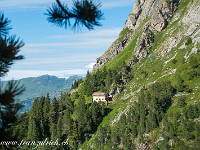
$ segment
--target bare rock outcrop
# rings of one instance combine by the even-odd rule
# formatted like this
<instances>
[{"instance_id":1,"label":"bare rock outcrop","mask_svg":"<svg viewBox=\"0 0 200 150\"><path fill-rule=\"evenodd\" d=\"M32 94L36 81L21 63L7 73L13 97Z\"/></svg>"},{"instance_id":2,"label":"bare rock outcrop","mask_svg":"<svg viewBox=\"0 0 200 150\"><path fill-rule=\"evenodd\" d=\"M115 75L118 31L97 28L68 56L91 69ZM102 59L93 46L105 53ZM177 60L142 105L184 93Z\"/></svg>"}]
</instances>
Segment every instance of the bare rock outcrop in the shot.
<instances>
[{"instance_id":1,"label":"bare rock outcrop","mask_svg":"<svg viewBox=\"0 0 200 150\"><path fill-rule=\"evenodd\" d=\"M148 54L153 44L154 40L154 34L163 30L167 27L168 23L171 19L172 18L175 11L176 11L181 0L169 0L165 1L161 0L136 0L132 11L127 20L125 24L125 28L123 30L127 29L127 28L133 32L129 34L128 34L120 40L116 40L111 46L101 57L97 58L97 62L96 63L93 67L93 71L94 71L100 68L106 63L111 60L116 56L128 46L132 39L132 36L137 30L145 20L146 19L148 20L147 21L143 28L141 37L139 37L137 44L134 50L134 55L135 55L137 59L141 59L145 58ZM130 60L130 64L134 61ZM150 17L149 20L146 18ZM134 57L133 60L135 59Z\"/></svg>"},{"instance_id":2,"label":"bare rock outcrop","mask_svg":"<svg viewBox=\"0 0 200 150\"><path fill-rule=\"evenodd\" d=\"M130 15L129 15L127 20L125 26L134 31L140 26L143 21L147 18L154 12L161 1L162 0L136 0L134 6Z\"/></svg>"},{"instance_id":3,"label":"bare rock outcrop","mask_svg":"<svg viewBox=\"0 0 200 150\"><path fill-rule=\"evenodd\" d=\"M152 27L156 30L160 32L161 31L167 26L169 21L170 21L173 16L174 12L177 10L180 0L168 0L168 2L165 2L161 3L155 11L153 15L151 20L150 21Z\"/></svg>"},{"instance_id":4,"label":"bare rock outcrop","mask_svg":"<svg viewBox=\"0 0 200 150\"><path fill-rule=\"evenodd\" d=\"M199 32L200 34L200 17L199 19L200 13L200 1L197 1L197 3L189 3L187 12L186 13L184 16L179 22L180 23L182 28L172 36L167 37L161 45L159 49L156 50L157 55L163 57L175 47L180 43L183 38L184 37L190 37L193 39L194 47L195 48L191 49L191 52L187 52L189 53L185 55L185 59L186 59L193 53L197 53L198 49L198 43L200 43ZM180 46L179 50L180 49L186 48L186 47L185 43L184 45ZM177 18L175 15L174 19L176 20ZM179 12L177 15L178 16L180 16ZM173 32L174 29L173 28L171 32ZM172 33L168 33L169 35ZM188 38L184 38L186 39Z\"/></svg>"},{"instance_id":5,"label":"bare rock outcrop","mask_svg":"<svg viewBox=\"0 0 200 150\"><path fill-rule=\"evenodd\" d=\"M168 23L171 19L172 18L174 13L177 9L180 2L180 0L168 0L168 2L162 1L164 2L160 2L160 3L156 8L152 14L152 16L151 18L146 24L143 28L142 36L139 39L139 43L137 43L137 45L134 50L134 54L138 59L142 59L146 57L150 51L151 47L152 48L154 40L154 36L153 33L156 34L157 32L161 32L163 30L167 27ZM157 2L155 1L157 0L153 1L151 2L153 3ZM158 5L158 0L157 3Z\"/></svg>"},{"instance_id":6,"label":"bare rock outcrop","mask_svg":"<svg viewBox=\"0 0 200 150\"><path fill-rule=\"evenodd\" d=\"M148 25L144 27L143 30L142 35L139 39L138 42L139 42L136 47L134 53L137 58L137 59L141 59L146 57L150 50L152 46L154 41L154 37L153 33L150 29L149 25Z\"/></svg>"},{"instance_id":7,"label":"bare rock outcrop","mask_svg":"<svg viewBox=\"0 0 200 150\"><path fill-rule=\"evenodd\" d=\"M93 71L95 71L100 68L107 62L114 58L116 56L129 44L132 39L131 38L131 34L129 34L125 37L124 37L122 41L116 40L110 47L101 57L97 58L97 62L96 63L93 67Z\"/></svg>"}]
</instances>

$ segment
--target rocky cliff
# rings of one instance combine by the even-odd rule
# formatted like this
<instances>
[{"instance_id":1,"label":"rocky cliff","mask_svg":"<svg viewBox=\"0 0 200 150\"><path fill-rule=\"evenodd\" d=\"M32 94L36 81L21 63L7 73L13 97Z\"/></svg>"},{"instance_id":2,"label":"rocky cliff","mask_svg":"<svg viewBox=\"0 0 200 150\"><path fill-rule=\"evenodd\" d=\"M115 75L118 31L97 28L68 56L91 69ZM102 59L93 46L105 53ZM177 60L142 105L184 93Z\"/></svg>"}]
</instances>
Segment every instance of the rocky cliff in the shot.
<instances>
[{"instance_id":1,"label":"rocky cliff","mask_svg":"<svg viewBox=\"0 0 200 150\"><path fill-rule=\"evenodd\" d=\"M111 46L101 57L97 58L97 61L93 68L93 72L94 71L102 67L106 63L111 60L126 48L130 43L132 39L132 36L136 33L138 28L141 28L141 24L146 24L142 28L142 34L138 37L136 46L133 51L133 56L128 62L130 66L134 64L135 58L140 59L147 57L154 43L154 35L162 31L168 26L170 21L174 17L172 23L180 19L180 13L175 16L174 15L180 4L183 0L136 0L132 11L127 20L124 28L122 32L120 33L119 37ZM184 28L173 38L169 37L163 44L162 51L158 51L158 55L163 56L173 48L177 43L181 41L183 34L187 36L191 36L198 28L200 17L199 12L199 0L198 5L193 3L193 6L187 6L191 8L190 9L185 17L179 21L179 24L183 24ZM191 26L187 29L188 24Z\"/></svg>"},{"instance_id":2,"label":"rocky cliff","mask_svg":"<svg viewBox=\"0 0 200 150\"><path fill-rule=\"evenodd\" d=\"M128 29L124 29L119 36L119 40L118 38L110 47L101 57L97 58L96 64L93 67L93 71L95 71L100 68L107 62L111 60L116 56L129 44L132 39L132 37L131 39L132 31L127 28ZM125 34L123 33L124 31L125 33Z\"/></svg>"},{"instance_id":3,"label":"rocky cliff","mask_svg":"<svg viewBox=\"0 0 200 150\"><path fill-rule=\"evenodd\" d=\"M133 9L127 20L124 28L118 38L104 54L98 59L93 69L91 76L97 77L104 75L100 80L107 89L100 88L97 90L107 90L113 97L113 105L107 105L112 111L104 118L101 124L104 128L99 127L97 131L87 143L93 149L101 149L102 146L105 149L133 149L142 150L165 149L199 149L200 106L200 0L136 0ZM99 85L92 81L92 85ZM100 70L102 66L107 66ZM106 68L108 71L106 75Z\"/></svg>"}]
</instances>

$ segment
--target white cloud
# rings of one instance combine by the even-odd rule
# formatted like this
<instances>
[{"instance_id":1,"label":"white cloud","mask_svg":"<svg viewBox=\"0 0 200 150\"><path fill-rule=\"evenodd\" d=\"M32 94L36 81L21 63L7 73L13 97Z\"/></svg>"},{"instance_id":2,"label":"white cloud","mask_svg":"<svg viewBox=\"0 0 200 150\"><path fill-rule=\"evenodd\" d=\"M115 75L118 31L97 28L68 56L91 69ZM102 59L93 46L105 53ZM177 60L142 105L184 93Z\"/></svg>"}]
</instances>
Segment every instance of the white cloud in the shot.
<instances>
[{"instance_id":1,"label":"white cloud","mask_svg":"<svg viewBox=\"0 0 200 150\"><path fill-rule=\"evenodd\" d=\"M0 3L0 7L3 9L27 9L32 8L36 9L38 8L50 6L51 4L55 2L55 0L1 0ZM101 0L102 6L102 8L105 9L115 8L127 6L133 5L134 0L114 0L116 1L110 0L103 0L102 2ZM72 3L72 0L62 0L62 2L66 2L68 5L69 7Z\"/></svg>"},{"instance_id":2,"label":"white cloud","mask_svg":"<svg viewBox=\"0 0 200 150\"><path fill-rule=\"evenodd\" d=\"M18 9L25 8L23 9L28 8L39 8L44 5L48 5L46 4L51 5L53 1L54 2L56 1L54 0L2 0L1 2L0 0L0 4L1 8L6 9Z\"/></svg>"},{"instance_id":3,"label":"white cloud","mask_svg":"<svg viewBox=\"0 0 200 150\"><path fill-rule=\"evenodd\" d=\"M34 70L66 70L70 69L74 70L75 69L80 68L86 72L88 69L91 70L95 62L97 57L101 56L105 51L112 43L118 36L122 28L116 28L112 29L103 29L99 31L95 30L95 31L88 32L76 34L75 36L69 35L61 35L43 38L48 40L46 43L27 43L22 49L21 54L25 55L25 59L16 63L11 69L6 79L12 79L13 76L16 79L32 76L37 76L45 74L55 75L59 77L63 77L65 75L58 75L58 73L49 71L30 71L30 67ZM82 75L84 71L76 71L75 73L81 72ZM55 39L59 39L57 43ZM27 69L28 71L22 71ZM47 54L48 51L48 56Z\"/></svg>"},{"instance_id":4,"label":"white cloud","mask_svg":"<svg viewBox=\"0 0 200 150\"><path fill-rule=\"evenodd\" d=\"M16 80L29 77L37 77L43 75L48 75L46 74L50 75L55 76L62 78L67 78L71 76L72 75L83 75L81 76L85 75L87 70L83 69L72 69L70 70L65 70L51 71L35 70L11 70L5 78L3 78L4 81L9 80L15 79Z\"/></svg>"},{"instance_id":5,"label":"white cloud","mask_svg":"<svg viewBox=\"0 0 200 150\"><path fill-rule=\"evenodd\" d=\"M110 1L112 0L108 1L110 0L105 0L107 1L103 1L102 4L102 8L107 9L116 8L128 6L133 6L133 4L135 0L118 0L112 1L114 0Z\"/></svg>"},{"instance_id":6,"label":"white cloud","mask_svg":"<svg viewBox=\"0 0 200 150\"><path fill-rule=\"evenodd\" d=\"M71 42L55 43L36 43L26 44L25 48L36 47L58 47L56 48L60 47L73 48L97 48L102 47L105 43L109 43L113 42L116 38L95 38L91 39L87 39L89 40L83 39L83 41Z\"/></svg>"},{"instance_id":7,"label":"white cloud","mask_svg":"<svg viewBox=\"0 0 200 150\"><path fill-rule=\"evenodd\" d=\"M60 35L44 37L44 40L48 40L48 42L44 43L26 43L26 44L23 48L23 53L33 53L38 52L36 53L49 52L55 52L58 50L68 50L87 49L94 49L94 51L98 49L100 50L100 49L104 51L115 41L119 34L122 29L120 28L114 28L112 29L104 29L100 30L88 31L84 33L79 33L75 35L74 34L66 35ZM57 40L60 42L55 42L53 41Z\"/></svg>"},{"instance_id":8,"label":"white cloud","mask_svg":"<svg viewBox=\"0 0 200 150\"><path fill-rule=\"evenodd\" d=\"M90 63L90 64L85 66L85 68L89 69L93 69L93 66L96 64L94 63Z\"/></svg>"},{"instance_id":9,"label":"white cloud","mask_svg":"<svg viewBox=\"0 0 200 150\"><path fill-rule=\"evenodd\" d=\"M45 37L47 39L77 39L75 40L80 39L78 40L82 39L81 40L92 38L100 38L111 37L115 37L119 35L120 31L122 31L122 28L114 28L110 29L104 29L98 30L88 31L84 33L79 33L75 35L60 35Z\"/></svg>"},{"instance_id":10,"label":"white cloud","mask_svg":"<svg viewBox=\"0 0 200 150\"><path fill-rule=\"evenodd\" d=\"M74 54L67 55L69 54L63 54L51 57L45 58L46 57L36 58L31 58L25 59L21 61L17 62L18 63L14 66L18 65L23 66L27 66L32 65L30 66L39 65L48 65L50 67L52 65L58 65L59 67L59 64L63 64L64 65L68 63L74 63L83 62L87 62L98 57L101 54L97 53L88 53L90 54L84 53L86 54L80 54L82 55L76 54L72 55Z\"/></svg>"}]
</instances>

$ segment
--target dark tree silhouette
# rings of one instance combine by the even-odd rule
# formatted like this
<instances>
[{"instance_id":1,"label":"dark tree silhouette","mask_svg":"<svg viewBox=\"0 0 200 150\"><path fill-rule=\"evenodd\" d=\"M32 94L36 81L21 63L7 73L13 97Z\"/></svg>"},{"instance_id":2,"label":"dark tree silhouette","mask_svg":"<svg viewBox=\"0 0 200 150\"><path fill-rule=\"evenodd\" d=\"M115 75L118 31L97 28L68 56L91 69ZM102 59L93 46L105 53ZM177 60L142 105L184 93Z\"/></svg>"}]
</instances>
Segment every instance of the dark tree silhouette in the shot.
<instances>
[{"instance_id":1,"label":"dark tree silhouette","mask_svg":"<svg viewBox=\"0 0 200 150\"><path fill-rule=\"evenodd\" d=\"M101 5L101 3L96 1L90 0L74 0L73 2L73 6L71 10L68 8L66 4L63 4L59 1L61 0L56 0L56 3L53 4L52 7L48 8L46 13L44 14L48 16L47 20L51 23L52 23L60 27L63 27L67 29L69 27L71 27L71 23L70 20L73 19L74 19L73 25L72 28L73 30L80 29L80 26L84 26L89 30L95 29L94 28L94 26L100 26L99 20L102 20L103 18L103 14L100 9Z\"/></svg>"},{"instance_id":2,"label":"dark tree silhouette","mask_svg":"<svg viewBox=\"0 0 200 150\"><path fill-rule=\"evenodd\" d=\"M10 128L17 119L17 113L18 111L21 107L21 105L15 102L15 98L16 96L21 94L24 90L23 86L19 86L19 82L13 81L9 81L7 85L5 86L4 87L1 83L0 86L0 141L10 141L17 140L16 137L12 137L12 131ZM19 55L18 54L20 50L20 48L25 44L17 38L16 40L16 36L9 36L9 31L12 27L10 25L11 21L4 17L4 14L0 13L0 81L6 74L9 70L10 66L17 60L19 60L23 59L23 56ZM2 146L3 145L0 145L0 150ZM6 147L5 144L4 147Z\"/></svg>"}]
</instances>

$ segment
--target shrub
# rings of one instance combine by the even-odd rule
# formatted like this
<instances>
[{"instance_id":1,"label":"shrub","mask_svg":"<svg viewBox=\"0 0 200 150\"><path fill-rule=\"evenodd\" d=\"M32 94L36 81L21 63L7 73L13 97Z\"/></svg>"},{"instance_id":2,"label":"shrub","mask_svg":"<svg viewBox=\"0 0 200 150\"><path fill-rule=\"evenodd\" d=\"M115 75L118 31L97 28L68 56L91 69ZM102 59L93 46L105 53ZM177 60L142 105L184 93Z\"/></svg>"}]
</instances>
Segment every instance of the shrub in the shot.
<instances>
[{"instance_id":1,"label":"shrub","mask_svg":"<svg viewBox=\"0 0 200 150\"><path fill-rule=\"evenodd\" d=\"M175 77L175 87L178 92L182 92L184 90L185 86L184 81L180 76L180 75L176 76Z\"/></svg>"},{"instance_id":2,"label":"shrub","mask_svg":"<svg viewBox=\"0 0 200 150\"><path fill-rule=\"evenodd\" d=\"M174 58L172 61L173 64L176 64L177 62L176 58L175 60Z\"/></svg>"},{"instance_id":3,"label":"shrub","mask_svg":"<svg viewBox=\"0 0 200 150\"><path fill-rule=\"evenodd\" d=\"M189 37L186 42L186 43L184 44L189 45L192 43L192 39Z\"/></svg>"},{"instance_id":4,"label":"shrub","mask_svg":"<svg viewBox=\"0 0 200 150\"><path fill-rule=\"evenodd\" d=\"M185 106L186 106L185 100L187 99L184 97L180 97L179 99L178 97L177 105L181 108Z\"/></svg>"},{"instance_id":5,"label":"shrub","mask_svg":"<svg viewBox=\"0 0 200 150\"><path fill-rule=\"evenodd\" d=\"M199 64L198 63L197 57L196 57L192 55L189 57L189 65L193 68L197 68Z\"/></svg>"}]
</instances>

